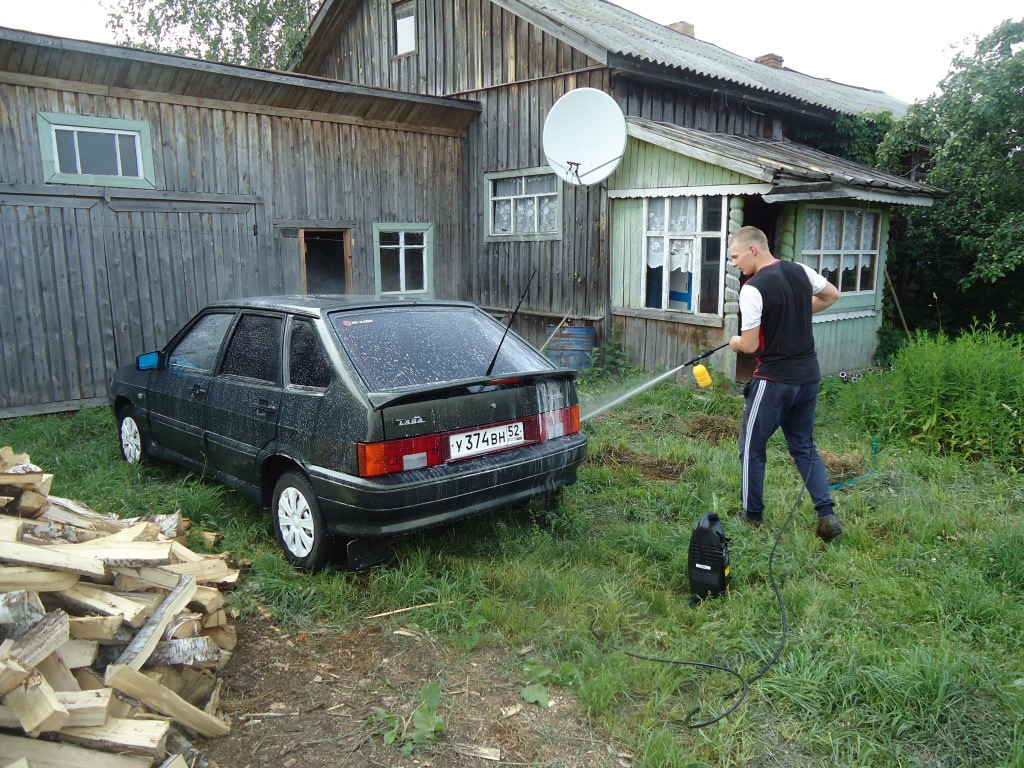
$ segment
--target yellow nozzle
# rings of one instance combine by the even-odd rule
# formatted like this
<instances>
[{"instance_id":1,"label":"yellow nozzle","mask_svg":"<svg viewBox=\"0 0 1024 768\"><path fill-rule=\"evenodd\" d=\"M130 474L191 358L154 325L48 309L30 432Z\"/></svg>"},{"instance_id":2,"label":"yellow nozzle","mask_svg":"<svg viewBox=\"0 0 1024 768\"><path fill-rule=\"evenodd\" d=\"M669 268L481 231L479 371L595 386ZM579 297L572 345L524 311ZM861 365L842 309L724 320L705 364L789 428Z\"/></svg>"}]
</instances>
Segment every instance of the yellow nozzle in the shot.
<instances>
[{"instance_id":1,"label":"yellow nozzle","mask_svg":"<svg viewBox=\"0 0 1024 768\"><path fill-rule=\"evenodd\" d=\"M703 388L710 386L712 382L711 376L705 366L701 364L698 365L693 368L693 374L698 385Z\"/></svg>"}]
</instances>

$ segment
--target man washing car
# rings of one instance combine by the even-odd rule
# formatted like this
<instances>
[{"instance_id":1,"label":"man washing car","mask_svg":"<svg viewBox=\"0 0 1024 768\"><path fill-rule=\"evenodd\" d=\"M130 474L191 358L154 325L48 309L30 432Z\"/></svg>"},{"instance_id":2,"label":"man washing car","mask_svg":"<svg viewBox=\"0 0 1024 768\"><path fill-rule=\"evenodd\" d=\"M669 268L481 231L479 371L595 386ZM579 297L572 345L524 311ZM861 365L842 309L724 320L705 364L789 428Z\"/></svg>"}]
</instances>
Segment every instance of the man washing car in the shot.
<instances>
[{"instance_id":1,"label":"man washing car","mask_svg":"<svg viewBox=\"0 0 1024 768\"><path fill-rule=\"evenodd\" d=\"M763 523L763 494L767 442L781 426L790 452L807 487L818 516L817 535L828 542L843 532L836 516L823 463L812 438L819 385L821 376L814 347L811 315L829 307L840 297L837 288L816 272L800 263L778 260L771 254L765 233L755 227L742 227L730 240L729 253L732 266L750 278L740 289L741 333L729 340L730 349L737 353L758 353L757 365L746 389L739 445L742 470L742 519L756 527Z\"/></svg>"}]
</instances>

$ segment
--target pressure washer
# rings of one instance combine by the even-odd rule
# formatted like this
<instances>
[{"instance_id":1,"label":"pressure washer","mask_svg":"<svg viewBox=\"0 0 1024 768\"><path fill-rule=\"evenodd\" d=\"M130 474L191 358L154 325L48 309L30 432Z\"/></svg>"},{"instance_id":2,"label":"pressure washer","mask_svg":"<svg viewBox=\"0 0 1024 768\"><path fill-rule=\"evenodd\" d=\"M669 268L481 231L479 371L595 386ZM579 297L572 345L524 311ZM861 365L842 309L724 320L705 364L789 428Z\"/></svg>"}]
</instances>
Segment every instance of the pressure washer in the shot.
<instances>
[{"instance_id":1,"label":"pressure washer","mask_svg":"<svg viewBox=\"0 0 1024 768\"><path fill-rule=\"evenodd\" d=\"M688 554L688 571L691 596L690 604L695 605L698 601L711 597L717 597L728 591L731 577L728 546L731 540L725 536L721 520L715 512L709 512L702 517L691 535Z\"/></svg>"}]
</instances>

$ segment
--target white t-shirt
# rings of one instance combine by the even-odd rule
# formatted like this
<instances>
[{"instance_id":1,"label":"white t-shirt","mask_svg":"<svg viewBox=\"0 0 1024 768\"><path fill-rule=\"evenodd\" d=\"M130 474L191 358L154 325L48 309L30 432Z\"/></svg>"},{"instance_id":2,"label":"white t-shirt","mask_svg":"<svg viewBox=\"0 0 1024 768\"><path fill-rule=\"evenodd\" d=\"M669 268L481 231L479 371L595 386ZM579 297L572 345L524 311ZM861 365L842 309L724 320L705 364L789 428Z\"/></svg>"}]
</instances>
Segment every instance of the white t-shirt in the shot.
<instances>
[{"instance_id":1,"label":"white t-shirt","mask_svg":"<svg viewBox=\"0 0 1024 768\"><path fill-rule=\"evenodd\" d=\"M742 319L741 331L746 331L760 326L763 307L763 300L760 293L756 287L746 284L740 288L739 302ZM816 295L824 289L828 282L823 276L813 270L805 264L800 263L807 274L812 288L812 295Z\"/></svg>"}]
</instances>

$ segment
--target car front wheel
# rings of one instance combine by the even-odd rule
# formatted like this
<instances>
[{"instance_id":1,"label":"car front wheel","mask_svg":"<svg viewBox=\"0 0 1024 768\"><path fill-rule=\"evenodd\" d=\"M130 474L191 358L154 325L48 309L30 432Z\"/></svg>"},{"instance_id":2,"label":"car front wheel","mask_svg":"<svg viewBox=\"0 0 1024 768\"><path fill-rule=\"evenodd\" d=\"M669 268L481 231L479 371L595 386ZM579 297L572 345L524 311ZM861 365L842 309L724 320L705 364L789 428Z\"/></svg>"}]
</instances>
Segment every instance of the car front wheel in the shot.
<instances>
[{"instance_id":1,"label":"car front wheel","mask_svg":"<svg viewBox=\"0 0 1024 768\"><path fill-rule=\"evenodd\" d=\"M118 414L119 439L121 454L125 461L132 464L143 463L147 460L144 441L132 407L127 405Z\"/></svg>"},{"instance_id":2,"label":"car front wheel","mask_svg":"<svg viewBox=\"0 0 1024 768\"><path fill-rule=\"evenodd\" d=\"M295 472L285 472L278 481L275 487L272 510L275 534L288 560L303 569L313 571L323 567L330 554L330 536L325 527L316 495L308 481L303 475Z\"/></svg>"}]
</instances>

